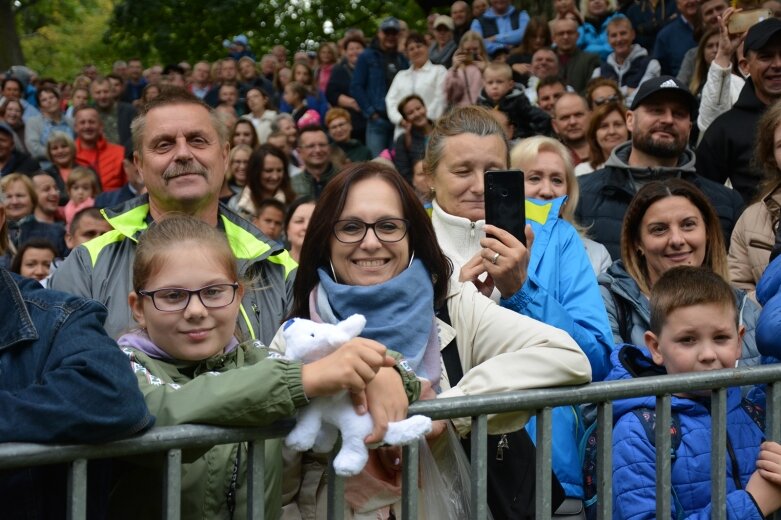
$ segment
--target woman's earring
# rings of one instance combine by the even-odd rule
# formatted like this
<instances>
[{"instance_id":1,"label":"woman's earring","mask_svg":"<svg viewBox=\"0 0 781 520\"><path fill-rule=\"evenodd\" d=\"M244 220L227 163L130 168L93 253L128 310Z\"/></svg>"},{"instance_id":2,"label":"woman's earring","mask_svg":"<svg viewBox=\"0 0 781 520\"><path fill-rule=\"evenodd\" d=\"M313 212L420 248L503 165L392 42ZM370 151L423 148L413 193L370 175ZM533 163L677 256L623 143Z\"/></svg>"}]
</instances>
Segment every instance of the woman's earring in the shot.
<instances>
[{"instance_id":1,"label":"woman's earring","mask_svg":"<svg viewBox=\"0 0 781 520\"><path fill-rule=\"evenodd\" d=\"M408 263L408 268L410 267L414 259L414 251L412 251L410 256L409 265Z\"/></svg>"},{"instance_id":2,"label":"woman's earring","mask_svg":"<svg viewBox=\"0 0 781 520\"><path fill-rule=\"evenodd\" d=\"M436 192L435 191L435 187L431 186L430 189L430 193L432 197L434 196Z\"/></svg>"},{"instance_id":3,"label":"woman's earring","mask_svg":"<svg viewBox=\"0 0 781 520\"><path fill-rule=\"evenodd\" d=\"M330 259L329 260L329 264L331 268L332 274L334 281L338 283L338 281L337 276L336 276L334 267Z\"/></svg>"}]
</instances>

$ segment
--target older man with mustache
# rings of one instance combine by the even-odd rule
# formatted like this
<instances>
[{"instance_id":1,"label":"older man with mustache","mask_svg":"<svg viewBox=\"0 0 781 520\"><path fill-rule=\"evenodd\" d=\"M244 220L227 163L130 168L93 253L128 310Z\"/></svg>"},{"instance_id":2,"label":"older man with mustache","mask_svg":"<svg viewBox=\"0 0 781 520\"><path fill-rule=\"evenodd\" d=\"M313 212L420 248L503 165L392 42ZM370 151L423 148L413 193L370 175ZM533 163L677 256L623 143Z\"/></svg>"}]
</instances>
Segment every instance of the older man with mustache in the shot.
<instances>
[{"instance_id":1,"label":"older man with mustache","mask_svg":"<svg viewBox=\"0 0 781 520\"><path fill-rule=\"evenodd\" d=\"M165 90L133 121L132 130L135 162L148 193L103 212L113 230L76 248L58 269L51 283L53 288L98 300L108 307L107 332L114 337L136 326L127 303L132 286L131 273L138 237L157 220L171 213L184 213L201 219L224 232L239 263L240 273L248 278L261 277L262 290L246 290L238 324L242 335L269 343L288 309L296 264L285 250L250 224L219 203L219 196L228 163L228 131L213 109L191 94L180 89ZM199 251L181 251L183 255L199 254Z\"/></svg>"},{"instance_id":2,"label":"older man with mustache","mask_svg":"<svg viewBox=\"0 0 781 520\"><path fill-rule=\"evenodd\" d=\"M581 194L575 216L582 225L590 227L591 238L605 245L613 258L620 258L620 241L622 222L629 203L639 187L653 180L676 177L689 181L700 189L710 200L718 214L727 244L733 227L744 207L743 201L739 194L731 189L696 174L694 153L687 145L692 124L691 117L698 103L684 84L669 75L648 80L640 85L626 117L627 126L631 132L631 140L615 147L604 168L578 178Z\"/></svg>"}]
</instances>

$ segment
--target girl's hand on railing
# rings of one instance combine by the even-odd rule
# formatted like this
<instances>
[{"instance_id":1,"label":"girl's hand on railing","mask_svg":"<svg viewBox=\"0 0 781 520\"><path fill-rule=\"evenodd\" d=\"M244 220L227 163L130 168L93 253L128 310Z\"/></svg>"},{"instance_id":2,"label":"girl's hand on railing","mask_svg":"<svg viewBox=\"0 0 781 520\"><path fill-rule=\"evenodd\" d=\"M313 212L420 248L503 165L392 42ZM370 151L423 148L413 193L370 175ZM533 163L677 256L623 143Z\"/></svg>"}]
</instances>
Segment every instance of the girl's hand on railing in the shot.
<instances>
[{"instance_id":1,"label":"girl's hand on railing","mask_svg":"<svg viewBox=\"0 0 781 520\"><path fill-rule=\"evenodd\" d=\"M359 402L363 400L361 396L369 383L375 378L379 370L383 367L391 367L395 365L395 359L386 355L386 347L378 342L365 338L357 337L347 342L334 352L323 358L303 366L302 371L302 382L305 394L309 397L332 395L342 390L348 390L357 397Z\"/></svg>"}]
</instances>

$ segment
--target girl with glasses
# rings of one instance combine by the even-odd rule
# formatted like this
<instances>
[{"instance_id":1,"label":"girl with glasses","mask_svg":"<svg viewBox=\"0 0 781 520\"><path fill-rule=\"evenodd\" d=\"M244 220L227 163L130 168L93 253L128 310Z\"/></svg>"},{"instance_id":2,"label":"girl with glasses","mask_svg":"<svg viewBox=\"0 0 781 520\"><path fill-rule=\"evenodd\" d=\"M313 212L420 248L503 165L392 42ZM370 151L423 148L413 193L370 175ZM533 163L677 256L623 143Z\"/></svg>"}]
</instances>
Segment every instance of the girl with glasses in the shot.
<instances>
[{"instance_id":1,"label":"girl with glasses","mask_svg":"<svg viewBox=\"0 0 781 520\"><path fill-rule=\"evenodd\" d=\"M364 401L365 391L374 392L373 386L390 380L378 390L399 396L400 413L406 414L407 396L399 374L392 368L395 361L378 342L361 338L352 339L331 355L309 364L283 360L257 341L240 342L235 330L245 284L239 279L236 261L224 234L212 226L188 216L172 216L157 222L140 238L133 266L133 290L128 297L130 308L140 328L120 337L118 342L129 357L148 406L159 427L190 423L243 427L259 427L290 416L310 398L350 390L358 407L372 408L372 401ZM243 444L218 445L182 465L182 518L246 518L247 481L246 477L247 446ZM159 516L161 483L149 478L148 468L134 466L121 473L123 480L111 505L111 518L151 518ZM281 439L266 441L265 518L278 519L281 511ZM411 394L418 383L411 380ZM376 424L382 421L372 413Z\"/></svg>"}]
</instances>

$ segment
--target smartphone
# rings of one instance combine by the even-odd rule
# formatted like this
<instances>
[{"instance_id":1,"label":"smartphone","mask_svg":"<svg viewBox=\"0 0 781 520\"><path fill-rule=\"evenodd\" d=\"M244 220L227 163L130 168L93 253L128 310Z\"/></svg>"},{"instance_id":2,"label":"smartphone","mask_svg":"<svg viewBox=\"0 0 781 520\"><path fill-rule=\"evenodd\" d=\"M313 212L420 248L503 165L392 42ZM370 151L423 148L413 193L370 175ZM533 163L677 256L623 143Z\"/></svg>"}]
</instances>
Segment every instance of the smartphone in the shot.
<instances>
[{"instance_id":1,"label":"smartphone","mask_svg":"<svg viewBox=\"0 0 781 520\"><path fill-rule=\"evenodd\" d=\"M745 32L754 25L766 19L770 18L774 15L770 9L757 8L733 13L729 18L727 24L728 32L731 34L741 34Z\"/></svg>"},{"instance_id":2,"label":"smartphone","mask_svg":"<svg viewBox=\"0 0 781 520\"><path fill-rule=\"evenodd\" d=\"M500 228L510 233L526 246L525 227L526 223L525 214L525 202L524 175L522 171L518 169L512 170L494 170L486 171L484 177L484 196L486 223Z\"/></svg>"}]
</instances>

